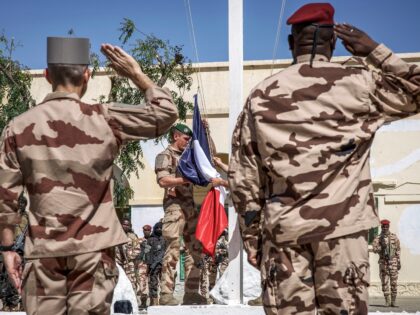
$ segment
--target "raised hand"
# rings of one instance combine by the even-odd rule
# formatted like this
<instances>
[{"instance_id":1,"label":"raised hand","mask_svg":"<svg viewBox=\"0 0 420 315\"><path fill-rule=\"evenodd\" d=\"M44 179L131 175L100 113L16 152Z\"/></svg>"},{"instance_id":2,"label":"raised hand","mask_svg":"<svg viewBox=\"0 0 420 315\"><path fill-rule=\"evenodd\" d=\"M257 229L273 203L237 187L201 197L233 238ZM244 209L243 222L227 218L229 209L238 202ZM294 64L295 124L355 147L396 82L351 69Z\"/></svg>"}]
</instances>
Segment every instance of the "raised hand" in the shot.
<instances>
[{"instance_id":1,"label":"raised hand","mask_svg":"<svg viewBox=\"0 0 420 315\"><path fill-rule=\"evenodd\" d=\"M336 24L334 28L337 37L341 39L344 46L352 55L357 56L365 57L369 55L379 44L369 37L366 33L359 29L349 24Z\"/></svg>"}]
</instances>

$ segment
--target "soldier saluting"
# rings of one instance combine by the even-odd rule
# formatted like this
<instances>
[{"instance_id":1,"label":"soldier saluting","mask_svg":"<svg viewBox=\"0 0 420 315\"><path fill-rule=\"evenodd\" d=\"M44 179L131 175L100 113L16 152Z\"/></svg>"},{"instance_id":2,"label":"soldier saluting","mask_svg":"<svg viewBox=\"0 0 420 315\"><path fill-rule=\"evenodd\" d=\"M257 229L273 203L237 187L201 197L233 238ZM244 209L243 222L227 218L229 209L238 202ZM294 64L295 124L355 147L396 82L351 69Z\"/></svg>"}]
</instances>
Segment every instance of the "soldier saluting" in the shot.
<instances>
[{"instance_id":1,"label":"soldier saluting","mask_svg":"<svg viewBox=\"0 0 420 315\"><path fill-rule=\"evenodd\" d=\"M399 240L395 234L390 232L389 228L390 224L389 220L383 219L385 220L381 220L381 234L374 239L372 245L372 252L379 254L379 265L380 277L382 285L382 289L387 306L396 306L398 273L401 268L400 257L400 244Z\"/></svg>"},{"instance_id":2,"label":"soldier saluting","mask_svg":"<svg viewBox=\"0 0 420 315\"><path fill-rule=\"evenodd\" d=\"M177 119L177 109L168 90L157 87L142 71L139 64L121 48L106 44L102 45L101 49L117 73L130 79L141 90L145 92L146 104L129 107L115 103L90 105L80 100L87 90L90 75L89 64L89 40L85 38L64 38L48 37L47 42L47 62L46 77L53 90L40 104L12 120L5 128L0 143L0 219L1 245L10 246L13 242L13 225L21 220L17 203L19 194L25 185L30 199L29 220L29 231L25 246L26 264L22 274L19 255L12 251L2 252L10 279L20 291L23 286L23 302L27 314L76 314L80 315L109 314L114 289L118 276L113 247L128 241L116 215L112 199L112 166L121 146L128 142L157 137L165 133Z\"/></svg>"},{"instance_id":3,"label":"soldier saluting","mask_svg":"<svg viewBox=\"0 0 420 315\"><path fill-rule=\"evenodd\" d=\"M311 3L299 8L287 21L292 25L289 44L294 60L293 65L261 82L250 94L240 115L232 138L232 156L229 167L229 182L235 207L239 214L239 226L250 263L261 270L264 308L267 314L313 314L317 311L322 314L368 314L369 263L367 237L369 229L378 225L380 221L374 208L373 191L369 163L370 148L376 131L384 123L417 113L420 102L420 68L415 65L408 65L383 44L378 44L362 31L348 24L334 25L334 9L329 3ZM367 58L355 60L358 65L330 63L338 36L353 55Z\"/></svg>"}]
</instances>

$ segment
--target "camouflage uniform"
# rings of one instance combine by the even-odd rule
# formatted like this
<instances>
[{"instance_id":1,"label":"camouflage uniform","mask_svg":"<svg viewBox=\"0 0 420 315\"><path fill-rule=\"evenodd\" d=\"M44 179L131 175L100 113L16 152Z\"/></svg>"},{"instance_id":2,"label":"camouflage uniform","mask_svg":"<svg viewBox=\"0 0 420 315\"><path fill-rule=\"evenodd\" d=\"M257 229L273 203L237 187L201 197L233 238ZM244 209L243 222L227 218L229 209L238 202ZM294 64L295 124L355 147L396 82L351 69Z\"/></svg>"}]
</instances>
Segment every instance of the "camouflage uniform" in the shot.
<instances>
[{"instance_id":1,"label":"camouflage uniform","mask_svg":"<svg viewBox=\"0 0 420 315\"><path fill-rule=\"evenodd\" d=\"M147 244L147 240L144 238L139 238L140 249L139 254L136 258L135 263L135 270L136 280L138 287L137 294L140 298L141 299L147 299L149 294L148 281L148 267L146 262L141 259L140 260L142 248L145 246L141 244Z\"/></svg>"},{"instance_id":2,"label":"camouflage uniform","mask_svg":"<svg viewBox=\"0 0 420 315\"><path fill-rule=\"evenodd\" d=\"M137 263L136 259L140 253L140 242L138 237L133 231L126 233L130 241L124 244L118 245L116 248L116 261L123 269L131 283L133 287L134 292L138 293L140 284L138 280L136 267Z\"/></svg>"},{"instance_id":3,"label":"camouflage uniform","mask_svg":"<svg viewBox=\"0 0 420 315\"><path fill-rule=\"evenodd\" d=\"M209 293L214 285L217 275L217 267L213 259L210 255L206 254L202 257L199 267L200 269L200 284L199 289L200 293L202 296L207 298Z\"/></svg>"},{"instance_id":4,"label":"camouflage uniform","mask_svg":"<svg viewBox=\"0 0 420 315\"><path fill-rule=\"evenodd\" d=\"M417 112L419 101L420 68L415 65L408 65L383 45L379 45L365 60L357 59L359 66L349 66L329 62L323 55L315 55L313 67L309 66L310 55L298 56L295 64L263 81L252 91L238 120L232 139L232 155L229 172L229 182L235 207L239 214L239 224L245 248L249 254L262 258L261 267L265 311L269 314L292 313L313 314L315 307L321 312L338 314L342 311L360 314L367 314L368 254L365 235L357 234L379 225L379 220L375 209L369 163L370 148L376 131L386 122L409 116ZM260 226L260 217L264 210L264 223Z\"/></svg>"},{"instance_id":5,"label":"camouflage uniform","mask_svg":"<svg viewBox=\"0 0 420 315\"><path fill-rule=\"evenodd\" d=\"M221 235L216 243L215 256L214 260L210 255L205 254L200 265L201 272L200 275L200 294L204 297L208 297L209 293L213 288L216 282L218 271L219 273L219 278L222 276L229 263L228 250L228 243L227 238L223 235Z\"/></svg>"},{"instance_id":6,"label":"camouflage uniform","mask_svg":"<svg viewBox=\"0 0 420 315\"><path fill-rule=\"evenodd\" d=\"M176 198L168 194L168 189L165 189L165 193L163 203L164 212L163 225L163 237L165 238L167 246L163 262L161 290L161 294L172 294L175 286L175 279L176 267L180 254L180 236L183 236L185 244L185 293L198 294L200 271L198 267L201 258L200 254L202 250L200 242L195 237L195 229L198 219L199 214L195 207L193 199L193 184L186 184L175 187ZM169 146L164 151L156 156L155 170L157 177L157 181L164 177L170 176L175 177L181 177L181 174L177 171L178 161L182 153Z\"/></svg>"},{"instance_id":7,"label":"camouflage uniform","mask_svg":"<svg viewBox=\"0 0 420 315\"><path fill-rule=\"evenodd\" d=\"M226 235L222 234L219 238L216 244L215 262L218 268L219 273L219 277L221 277L225 271L228 266L229 262L228 247L228 239Z\"/></svg>"},{"instance_id":8,"label":"camouflage uniform","mask_svg":"<svg viewBox=\"0 0 420 315\"><path fill-rule=\"evenodd\" d=\"M397 294L397 288L398 272L401 268L400 257L400 243L396 235L393 233L387 232L389 233L382 233L374 239L372 244L373 252L379 254L379 265L380 277L382 285L382 290L384 294L386 300L389 301L389 297L391 293L391 300L394 305Z\"/></svg>"},{"instance_id":9,"label":"camouflage uniform","mask_svg":"<svg viewBox=\"0 0 420 315\"><path fill-rule=\"evenodd\" d=\"M4 130L0 143L0 224L13 224L22 220L17 211L17 202L19 194L25 185L28 192L31 206L28 212L29 230L25 245L25 256L27 260L23 273L23 300L27 314L108 314L118 274L113 251L108 248L127 242L127 238L119 222L113 205L111 180L113 161L122 145L132 141L156 137L165 133L177 118L177 111L169 91L156 87L151 87L145 92L147 105L125 106L118 104L102 104L90 105L82 102L76 93L54 92L47 95L43 102L11 121Z\"/></svg>"}]
</instances>

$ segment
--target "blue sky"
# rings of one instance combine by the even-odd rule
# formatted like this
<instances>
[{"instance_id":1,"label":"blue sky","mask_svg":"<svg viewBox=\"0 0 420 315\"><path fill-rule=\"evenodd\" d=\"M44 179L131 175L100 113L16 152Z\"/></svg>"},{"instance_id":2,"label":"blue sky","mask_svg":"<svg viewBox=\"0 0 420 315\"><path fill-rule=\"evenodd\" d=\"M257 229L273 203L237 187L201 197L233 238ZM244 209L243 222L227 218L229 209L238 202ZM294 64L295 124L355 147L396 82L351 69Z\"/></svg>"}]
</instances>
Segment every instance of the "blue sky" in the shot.
<instances>
[{"instance_id":1,"label":"blue sky","mask_svg":"<svg viewBox=\"0 0 420 315\"><path fill-rule=\"evenodd\" d=\"M97 52L101 42L118 43L118 27L124 17L132 19L140 30L146 33L151 33L163 39L168 39L173 44L184 45L185 54L195 62L192 44L190 40L185 9L184 0L100 0L74 0L70 1L44 0L16 0L4 1L0 16L0 29L8 37L14 37L21 45L14 54L14 58L30 68L45 68L46 36L66 36L69 29L73 29L76 36L91 38L92 50ZM366 31L376 40L385 43L396 52L420 52L420 26L418 14L420 10L420 0L397 1L393 0L330 0L336 9L335 21L351 23ZM190 0L194 22L200 61L226 61L228 57L228 0ZM277 23L282 0L244 0L244 56L246 60L272 59ZM303 4L317 1L303 0L287 0L278 54L277 58L290 58L287 46L287 35L290 29L285 24L286 18ZM336 55L348 55L340 43L337 47Z\"/></svg>"}]
</instances>

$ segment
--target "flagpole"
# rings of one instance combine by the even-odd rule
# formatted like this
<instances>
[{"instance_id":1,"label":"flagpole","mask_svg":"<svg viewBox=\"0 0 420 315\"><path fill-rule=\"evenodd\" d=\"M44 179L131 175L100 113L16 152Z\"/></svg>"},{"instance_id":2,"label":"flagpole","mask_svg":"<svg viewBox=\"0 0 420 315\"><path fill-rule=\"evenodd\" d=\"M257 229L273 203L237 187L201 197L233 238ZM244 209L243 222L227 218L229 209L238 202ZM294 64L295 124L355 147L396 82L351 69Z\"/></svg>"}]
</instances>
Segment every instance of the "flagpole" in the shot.
<instances>
[{"instance_id":1,"label":"flagpole","mask_svg":"<svg viewBox=\"0 0 420 315\"><path fill-rule=\"evenodd\" d=\"M230 87L229 92L229 134L232 135L236 122L238 116L243 106L243 0L229 0L228 8L229 14L229 83ZM227 276L229 290L228 294L229 298L229 304L243 304L243 249L239 231L237 215L232 205L230 203L228 212L229 218L229 272Z\"/></svg>"}]
</instances>

